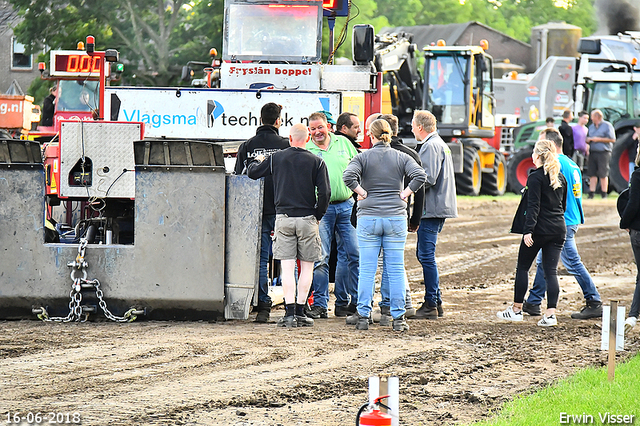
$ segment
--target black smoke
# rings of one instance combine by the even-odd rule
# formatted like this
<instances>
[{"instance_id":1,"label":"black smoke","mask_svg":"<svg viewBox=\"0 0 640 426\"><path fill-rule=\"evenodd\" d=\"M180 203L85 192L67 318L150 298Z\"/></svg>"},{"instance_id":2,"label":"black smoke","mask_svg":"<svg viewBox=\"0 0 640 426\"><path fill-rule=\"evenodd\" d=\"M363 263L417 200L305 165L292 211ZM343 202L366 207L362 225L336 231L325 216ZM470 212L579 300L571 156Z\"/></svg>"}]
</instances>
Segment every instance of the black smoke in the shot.
<instances>
[{"instance_id":1,"label":"black smoke","mask_svg":"<svg viewBox=\"0 0 640 426\"><path fill-rule=\"evenodd\" d=\"M597 14L600 19L600 28L599 32L605 32L614 35L626 31L636 31L640 30L640 11L639 7L640 5L638 0L597 0L596 7Z\"/></svg>"}]
</instances>

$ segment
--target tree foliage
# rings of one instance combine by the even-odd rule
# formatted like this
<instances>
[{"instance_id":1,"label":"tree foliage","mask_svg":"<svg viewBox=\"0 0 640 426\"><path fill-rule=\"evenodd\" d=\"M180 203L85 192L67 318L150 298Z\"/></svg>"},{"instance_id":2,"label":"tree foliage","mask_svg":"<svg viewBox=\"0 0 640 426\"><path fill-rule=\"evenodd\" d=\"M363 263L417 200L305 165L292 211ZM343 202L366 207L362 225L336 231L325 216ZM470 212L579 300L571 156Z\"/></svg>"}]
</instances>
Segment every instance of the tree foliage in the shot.
<instances>
[{"instance_id":1,"label":"tree foliage","mask_svg":"<svg viewBox=\"0 0 640 426\"><path fill-rule=\"evenodd\" d=\"M83 0L10 0L24 19L14 30L19 40L34 51L41 49L73 49L77 41L84 40L87 35L94 35L96 39L96 49L115 48L120 51L122 60L126 65L129 84L162 86L177 82L181 66L189 60L206 60L211 47L221 48L223 0L195 0L187 3L183 0L103 0L99 2Z\"/></svg>"},{"instance_id":2,"label":"tree foliage","mask_svg":"<svg viewBox=\"0 0 640 426\"><path fill-rule=\"evenodd\" d=\"M596 29L596 23L592 0L435 0L409 0L405 2L399 2L395 0L377 0L378 14L387 17L391 26L403 26L460 23L472 21L478 21L519 40L529 42L532 27L554 21L562 21L581 27L584 35L591 35Z\"/></svg>"}]
</instances>

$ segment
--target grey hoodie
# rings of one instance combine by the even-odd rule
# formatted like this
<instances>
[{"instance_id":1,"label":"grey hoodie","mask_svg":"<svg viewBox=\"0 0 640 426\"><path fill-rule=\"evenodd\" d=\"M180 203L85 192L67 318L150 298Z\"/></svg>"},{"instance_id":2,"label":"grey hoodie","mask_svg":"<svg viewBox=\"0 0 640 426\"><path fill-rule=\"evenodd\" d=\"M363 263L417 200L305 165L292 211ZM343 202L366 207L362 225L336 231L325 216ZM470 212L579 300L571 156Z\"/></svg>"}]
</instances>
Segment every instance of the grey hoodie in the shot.
<instances>
[{"instance_id":1,"label":"grey hoodie","mask_svg":"<svg viewBox=\"0 0 640 426\"><path fill-rule=\"evenodd\" d=\"M419 153L423 167L426 173L427 177L424 187L425 189L424 206L422 218L453 218L457 217L457 205L454 168L450 149L437 133L434 132L425 139Z\"/></svg>"}]
</instances>

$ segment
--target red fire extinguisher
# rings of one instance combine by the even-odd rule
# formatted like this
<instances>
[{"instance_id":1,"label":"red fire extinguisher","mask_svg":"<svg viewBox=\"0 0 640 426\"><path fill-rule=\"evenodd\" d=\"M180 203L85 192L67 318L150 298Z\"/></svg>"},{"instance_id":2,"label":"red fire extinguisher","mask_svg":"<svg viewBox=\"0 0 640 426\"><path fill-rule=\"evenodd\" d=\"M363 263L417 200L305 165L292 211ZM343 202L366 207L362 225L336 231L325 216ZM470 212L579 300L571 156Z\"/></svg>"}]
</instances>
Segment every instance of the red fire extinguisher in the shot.
<instances>
[{"instance_id":1,"label":"red fire extinguisher","mask_svg":"<svg viewBox=\"0 0 640 426\"><path fill-rule=\"evenodd\" d=\"M388 410L390 408L380 402L381 400L389 397L391 395L384 395L375 398L372 411L362 414L365 409L369 407L368 403L363 405L359 410L356 419L356 426L391 426L392 422L392 417L388 414L379 411L378 405Z\"/></svg>"}]
</instances>

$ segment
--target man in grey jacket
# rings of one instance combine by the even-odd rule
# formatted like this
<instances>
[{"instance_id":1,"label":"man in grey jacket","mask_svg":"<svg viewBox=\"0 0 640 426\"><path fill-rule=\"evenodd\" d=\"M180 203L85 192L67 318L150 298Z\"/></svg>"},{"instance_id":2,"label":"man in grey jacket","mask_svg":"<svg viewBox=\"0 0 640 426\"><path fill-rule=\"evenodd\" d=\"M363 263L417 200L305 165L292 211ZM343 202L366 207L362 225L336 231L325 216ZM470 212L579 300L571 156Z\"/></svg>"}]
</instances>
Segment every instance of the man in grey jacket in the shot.
<instances>
[{"instance_id":1,"label":"man in grey jacket","mask_svg":"<svg viewBox=\"0 0 640 426\"><path fill-rule=\"evenodd\" d=\"M419 153L422 164L427 176L425 184L424 206L422 218L417 233L417 257L422 266L425 288L425 300L423 304L417 311L413 319L436 319L443 314L441 294L439 286L439 275L435 258L437 238L443 227L446 218L457 218L457 206L454 167L450 149L437 133L436 120L433 114L428 111L415 111L412 123L412 132L422 146Z\"/></svg>"}]
</instances>

